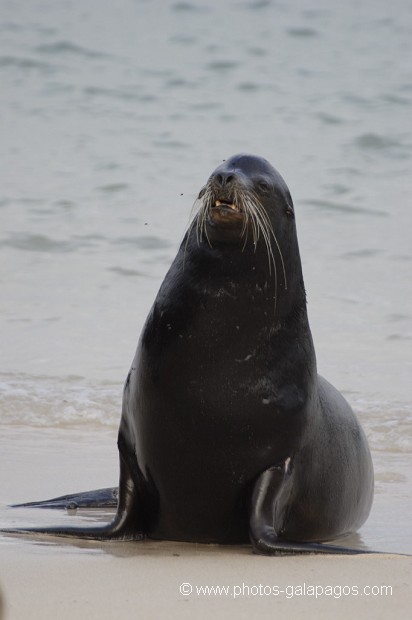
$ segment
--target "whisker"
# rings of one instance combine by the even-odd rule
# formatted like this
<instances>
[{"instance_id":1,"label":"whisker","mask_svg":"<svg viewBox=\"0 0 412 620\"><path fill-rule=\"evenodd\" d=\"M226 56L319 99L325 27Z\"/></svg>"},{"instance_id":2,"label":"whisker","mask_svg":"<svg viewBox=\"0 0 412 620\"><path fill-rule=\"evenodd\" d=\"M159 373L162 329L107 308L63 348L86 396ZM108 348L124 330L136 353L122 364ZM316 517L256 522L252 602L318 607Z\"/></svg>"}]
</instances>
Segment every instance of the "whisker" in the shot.
<instances>
[{"instance_id":1,"label":"whisker","mask_svg":"<svg viewBox=\"0 0 412 620\"><path fill-rule=\"evenodd\" d=\"M244 216L240 235L244 240L242 248L243 253L247 245L250 229L255 253L261 236L267 252L269 273L273 270L275 290L275 313L276 306L278 283L278 271L273 249L273 244L271 240L273 238L281 263L285 290L287 290L287 281L286 270L283 255L271 221L257 194L253 191L240 190L239 188L234 188L233 195L233 202ZM207 228L207 222L215 197L210 183L208 183L201 198L196 198L191 211L193 215L188 228L184 252L186 253L187 246L191 232L195 227L197 244L200 245L202 238L212 247Z\"/></svg>"},{"instance_id":2,"label":"whisker","mask_svg":"<svg viewBox=\"0 0 412 620\"><path fill-rule=\"evenodd\" d=\"M202 199L196 198L192 206L191 211L189 217L189 222L186 233L186 240L184 248L183 267L184 269L187 248L191 232L196 223L196 231L197 229L200 210L202 207Z\"/></svg>"},{"instance_id":3,"label":"whisker","mask_svg":"<svg viewBox=\"0 0 412 620\"><path fill-rule=\"evenodd\" d=\"M248 199L246 199L241 194L238 199L238 205L240 209L245 215L241 235L244 236L246 232L246 238L249 221L251 223L252 229L252 236L253 242L256 251L256 245L258 236L258 232L255 221L253 215L253 209L249 203Z\"/></svg>"},{"instance_id":4,"label":"whisker","mask_svg":"<svg viewBox=\"0 0 412 620\"><path fill-rule=\"evenodd\" d=\"M287 281L285 265L282 252L269 217L261 204L257 196L255 194L256 203L256 207L259 211L263 217L274 239L280 258L282 266L284 281L285 290L287 290Z\"/></svg>"},{"instance_id":5,"label":"whisker","mask_svg":"<svg viewBox=\"0 0 412 620\"><path fill-rule=\"evenodd\" d=\"M234 199L233 201L244 215L242 227L240 234L240 237L243 238L244 236L244 242L242 248L242 254L245 249L247 244L248 234L247 228L249 220L250 219L249 214L245 208L244 208L242 196L238 194L236 187L234 190Z\"/></svg>"},{"instance_id":6,"label":"whisker","mask_svg":"<svg viewBox=\"0 0 412 620\"><path fill-rule=\"evenodd\" d=\"M259 201L257 201L252 203L252 207L254 210L254 218L255 216L258 232L262 233L268 254L269 264L269 269L271 272L271 265L270 258L272 259L272 263L276 271L276 265L273 254L270 242L270 233L274 234L273 233L272 225L267 215Z\"/></svg>"},{"instance_id":7,"label":"whisker","mask_svg":"<svg viewBox=\"0 0 412 620\"><path fill-rule=\"evenodd\" d=\"M256 220L254 208L254 205L247 199L244 204L248 214L252 227L252 232L254 248L256 253L257 244L259 237L260 232L260 228Z\"/></svg>"}]
</instances>

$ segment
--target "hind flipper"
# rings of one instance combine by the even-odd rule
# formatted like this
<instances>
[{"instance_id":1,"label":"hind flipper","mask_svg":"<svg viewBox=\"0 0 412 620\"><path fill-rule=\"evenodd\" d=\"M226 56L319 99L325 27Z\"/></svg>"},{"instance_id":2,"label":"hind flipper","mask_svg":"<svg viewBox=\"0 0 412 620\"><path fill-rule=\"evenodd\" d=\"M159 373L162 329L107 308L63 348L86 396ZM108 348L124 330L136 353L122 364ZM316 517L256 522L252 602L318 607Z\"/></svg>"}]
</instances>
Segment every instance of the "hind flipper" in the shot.
<instances>
[{"instance_id":1,"label":"hind flipper","mask_svg":"<svg viewBox=\"0 0 412 620\"><path fill-rule=\"evenodd\" d=\"M136 485L131 475L127 465L121 454L120 457L120 471L119 494L117 505L117 512L113 521L104 526L86 527L66 527L62 526L6 529L0 531L7 533L20 534L31 533L96 540L141 540L145 537L139 526L140 520L139 516L140 512L138 492Z\"/></svg>"},{"instance_id":2,"label":"hind flipper","mask_svg":"<svg viewBox=\"0 0 412 620\"><path fill-rule=\"evenodd\" d=\"M265 471L260 475L255 484L252 496L250 518L250 538L254 553L264 555L314 554L345 554L350 555L354 554L375 553L375 552L320 543L304 542L296 542L279 539L274 528L274 514L276 501L284 490L289 478L288 470L290 459L286 459L284 462Z\"/></svg>"},{"instance_id":3,"label":"hind flipper","mask_svg":"<svg viewBox=\"0 0 412 620\"><path fill-rule=\"evenodd\" d=\"M113 487L78 493L65 495L46 500L29 502L12 505L13 508L24 507L55 509L62 509L91 508L99 508L116 507L118 502L118 487Z\"/></svg>"}]
</instances>

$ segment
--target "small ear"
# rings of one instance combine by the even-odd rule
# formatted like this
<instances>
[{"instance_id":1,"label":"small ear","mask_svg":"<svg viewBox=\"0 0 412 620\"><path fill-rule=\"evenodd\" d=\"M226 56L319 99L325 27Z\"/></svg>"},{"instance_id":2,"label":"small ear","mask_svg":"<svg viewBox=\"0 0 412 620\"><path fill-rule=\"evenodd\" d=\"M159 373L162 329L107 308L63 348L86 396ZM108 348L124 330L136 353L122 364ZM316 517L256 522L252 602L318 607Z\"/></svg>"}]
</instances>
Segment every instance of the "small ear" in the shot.
<instances>
[{"instance_id":1,"label":"small ear","mask_svg":"<svg viewBox=\"0 0 412 620\"><path fill-rule=\"evenodd\" d=\"M286 207L285 211L287 216L290 218L294 218L295 214L292 202L291 201L287 201L286 203Z\"/></svg>"}]
</instances>

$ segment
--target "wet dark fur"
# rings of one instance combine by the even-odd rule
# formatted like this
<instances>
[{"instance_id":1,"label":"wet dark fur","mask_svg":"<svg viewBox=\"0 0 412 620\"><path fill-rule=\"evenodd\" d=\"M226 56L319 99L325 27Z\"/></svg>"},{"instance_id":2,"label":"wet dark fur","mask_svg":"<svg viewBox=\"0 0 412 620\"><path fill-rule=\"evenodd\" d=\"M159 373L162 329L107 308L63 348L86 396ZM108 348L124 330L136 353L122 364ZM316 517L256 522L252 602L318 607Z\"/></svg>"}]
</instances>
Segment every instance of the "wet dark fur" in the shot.
<instances>
[{"instance_id":1,"label":"wet dark fur","mask_svg":"<svg viewBox=\"0 0 412 620\"><path fill-rule=\"evenodd\" d=\"M102 528L46 528L48 533L96 538L152 538L211 543L243 543L251 540L255 552L271 554L290 552L337 552L334 546L315 544L357 530L367 518L373 497L373 469L366 438L349 405L335 388L317 375L315 354L308 319L292 199L282 176L264 159L248 155L236 155L217 168L200 194L193 222L162 285L144 327L133 363L125 384L119 436L120 467L119 502L116 520Z\"/></svg>"}]
</instances>

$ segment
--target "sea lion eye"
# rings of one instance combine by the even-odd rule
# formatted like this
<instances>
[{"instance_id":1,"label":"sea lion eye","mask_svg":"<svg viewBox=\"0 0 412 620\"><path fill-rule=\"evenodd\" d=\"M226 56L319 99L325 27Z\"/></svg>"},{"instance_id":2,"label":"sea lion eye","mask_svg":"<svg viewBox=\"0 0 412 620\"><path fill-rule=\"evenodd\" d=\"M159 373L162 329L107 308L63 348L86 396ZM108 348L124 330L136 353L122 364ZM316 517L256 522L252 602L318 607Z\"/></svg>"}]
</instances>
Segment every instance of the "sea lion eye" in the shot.
<instances>
[{"instance_id":1,"label":"sea lion eye","mask_svg":"<svg viewBox=\"0 0 412 620\"><path fill-rule=\"evenodd\" d=\"M270 191L270 187L268 183L266 181L262 180L258 182L258 189L263 193L267 193Z\"/></svg>"},{"instance_id":2,"label":"sea lion eye","mask_svg":"<svg viewBox=\"0 0 412 620\"><path fill-rule=\"evenodd\" d=\"M286 211L285 210L287 217L293 219L294 217L294 212L292 208L293 207L287 206Z\"/></svg>"}]
</instances>

